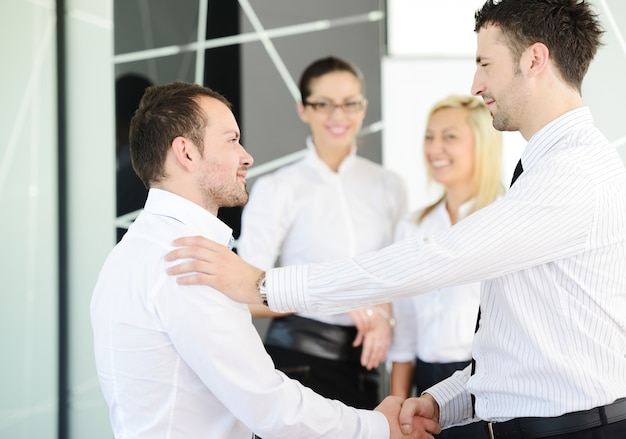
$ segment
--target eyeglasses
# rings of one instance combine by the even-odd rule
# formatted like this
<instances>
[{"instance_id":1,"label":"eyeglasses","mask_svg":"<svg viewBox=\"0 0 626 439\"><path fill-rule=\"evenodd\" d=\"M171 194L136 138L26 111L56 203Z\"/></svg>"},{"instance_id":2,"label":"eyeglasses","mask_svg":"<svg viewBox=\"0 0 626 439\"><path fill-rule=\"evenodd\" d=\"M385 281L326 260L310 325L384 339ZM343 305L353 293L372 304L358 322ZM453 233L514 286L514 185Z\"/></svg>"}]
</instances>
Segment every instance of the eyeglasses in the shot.
<instances>
[{"instance_id":1,"label":"eyeglasses","mask_svg":"<svg viewBox=\"0 0 626 439\"><path fill-rule=\"evenodd\" d=\"M311 102L305 102L304 105L312 107L314 111L326 114L330 114L337 108L341 108L344 112L349 113L356 113L363 109L365 105L365 101L363 98L362 100L345 102L341 104L335 104L327 101Z\"/></svg>"}]
</instances>

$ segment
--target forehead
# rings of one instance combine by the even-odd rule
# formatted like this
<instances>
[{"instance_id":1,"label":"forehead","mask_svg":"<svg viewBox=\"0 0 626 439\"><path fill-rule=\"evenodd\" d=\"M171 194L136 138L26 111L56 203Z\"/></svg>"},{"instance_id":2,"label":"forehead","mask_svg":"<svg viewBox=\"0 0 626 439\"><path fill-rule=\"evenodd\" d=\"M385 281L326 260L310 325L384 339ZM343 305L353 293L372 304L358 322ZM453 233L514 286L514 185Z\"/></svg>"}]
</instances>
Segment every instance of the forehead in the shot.
<instances>
[{"instance_id":1,"label":"forehead","mask_svg":"<svg viewBox=\"0 0 626 439\"><path fill-rule=\"evenodd\" d=\"M477 36L477 62L482 58L500 56L504 55L511 52L506 44L505 38L499 27L494 25L487 25L478 30Z\"/></svg>"},{"instance_id":2,"label":"forehead","mask_svg":"<svg viewBox=\"0 0 626 439\"><path fill-rule=\"evenodd\" d=\"M327 73L319 77L312 79L310 83L310 88L311 94L331 96L336 95L352 95L361 93L362 87L361 80L351 73L346 71L335 71L333 72Z\"/></svg>"},{"instance_id":3,"label":"forehead","mask_svg":"<svg viewBox=\"0 0 626 439\"><path fill-rule=\"evenodd\" d=\"M428 124L430 128L439 128L444 129L448 128L469 126L468 119L468 109L462 108L446 107L448 108L442 108L434 112L431 116Z\"/></svg>"}]
</instances>

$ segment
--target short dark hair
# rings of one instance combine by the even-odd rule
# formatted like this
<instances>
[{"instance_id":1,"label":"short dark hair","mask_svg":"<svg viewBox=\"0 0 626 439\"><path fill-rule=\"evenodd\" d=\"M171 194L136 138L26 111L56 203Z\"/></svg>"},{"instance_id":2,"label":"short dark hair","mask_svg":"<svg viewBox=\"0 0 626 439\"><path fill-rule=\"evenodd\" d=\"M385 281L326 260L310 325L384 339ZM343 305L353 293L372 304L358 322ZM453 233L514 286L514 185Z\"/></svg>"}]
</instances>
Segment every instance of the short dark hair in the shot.
<instances>
[{"instance_id":1,"label":"short dark hair","mask_svg":"<svg viewBox=\"0 0 626 439\"><path fill-rule=\"evenodd\" d=\"M361 83L362 88L364 88L364 79L362 74L358 67L346 60L333 56L330 56L316 60L307 66L301 75L299 83L299 88L301 96L301 102L304 103L311 93L311 81L331 72L344 71L353 74Z\"/></svg>"},{"instance_id":2,"label":"short dark hair","mask_svg":"<svg viewBox=\"0 0 626 439\"><path fill-rule=\"evenodd\" d=\"M528 47L537 42L543 43L548 49L553 60L563 79L580 92L583 79L601 44L600 40L604 31L596 13L592 9L587 0L488 0L475 14L475 32L490 24L499 27L517 62Z\"/></svg>"},{"instance_id":3,"label":"short dark hair","mask_svg":"<svg viewBox=\"0 0 626 439\"><path fill-rule=\"evenodd\" d=\"M168 84L152 86L147 88L131 121L129 137L131 159L133 168L146 187L164 177L164 165L167 153L174 139L180 135L189 138L202 152L204 144L204 130L210 122L199 104L198 97L205 96L216 99L222 102L231 109L231 104L220 94L207 87L181 81L176 81Z\"/></svg>"}]
</instances>

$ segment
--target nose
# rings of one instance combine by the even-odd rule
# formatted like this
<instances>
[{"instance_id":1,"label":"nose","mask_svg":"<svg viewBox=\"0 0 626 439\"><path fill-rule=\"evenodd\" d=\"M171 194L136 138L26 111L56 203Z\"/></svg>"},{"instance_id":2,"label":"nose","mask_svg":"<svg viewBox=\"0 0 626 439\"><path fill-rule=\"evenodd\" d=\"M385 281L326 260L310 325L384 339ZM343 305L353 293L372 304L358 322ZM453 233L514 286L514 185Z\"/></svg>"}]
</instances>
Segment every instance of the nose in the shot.
<instances>
[{"instance_id":1,"label":"nose","mask_svg":"<svg viewBox=\"0 0 626 439\"><path fill-rule=\"evenodd\" d=\"M475 96L481 96L484 91L484 86L478 70L476 70L471 88L471 94Z\"/></svg>"},{"instance_id":2,"label":"nose","mask_svg":"<svg viewBox=\"0 0 626 439\"><path fill-rule=\"evenodd\" d=\"M245 148L240 143L241 153L240 158L240 162L242 166L249 167L253 164L254 160L251 154L249 154Z\"/></svg>"},{"instance_id":3,"label":"nose","mask_svg":"<svg viewBox=\"0 0 626 439\"><path fill-rule=\"evenodd\" d=\"M331 119L342 118L348 116L348 111L340 104L332 104L332 107L328 115Z\"/></svg>"}]
</instances>

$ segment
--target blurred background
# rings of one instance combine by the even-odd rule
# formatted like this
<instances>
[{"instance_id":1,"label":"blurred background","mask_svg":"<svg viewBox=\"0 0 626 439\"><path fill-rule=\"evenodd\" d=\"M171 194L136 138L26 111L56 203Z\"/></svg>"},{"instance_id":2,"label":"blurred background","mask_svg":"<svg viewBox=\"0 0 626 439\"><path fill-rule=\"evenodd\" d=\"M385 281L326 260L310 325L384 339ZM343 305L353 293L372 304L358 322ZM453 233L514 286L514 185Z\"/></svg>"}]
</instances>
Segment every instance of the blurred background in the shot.
<instances>
[{"instance_id":1,"label":"blurred background","mask_svg":"<svg viewBox=\"0 0 626 439\"><path fill-rule=\"evenodd\" d=\"M474 0L316 0L238 0L4 0L0 5L0 58L5 60L1 71L0 170L0 439L111 439L108 412L98 384L93 357L88 303L102 261L142 207L146 192L128 168L126 125L145 87L178 79L207 85L229 98L242 130L242 142L255 158L248 184L253 185L256 177L301 157L308 128L298 120L295 110L298 76L311 60L333 54L354 61L364 72L369 107L360 140L360 154L400 172L408 184L411 210L431 202L439 189L426 185L421 147L427 111L434 102L452 93L469 93L474 69L473 13L483 2ZM606 27L605 43L584 82L583 97L600 127L626 161L626 128L621 103L626 102L626 4L620 0L591 0ZM508 181L525 143L518 133L506 133L503 180ZM238 233L240 209L220 210L220 216Z\"/></svg>"}]
</instances>

